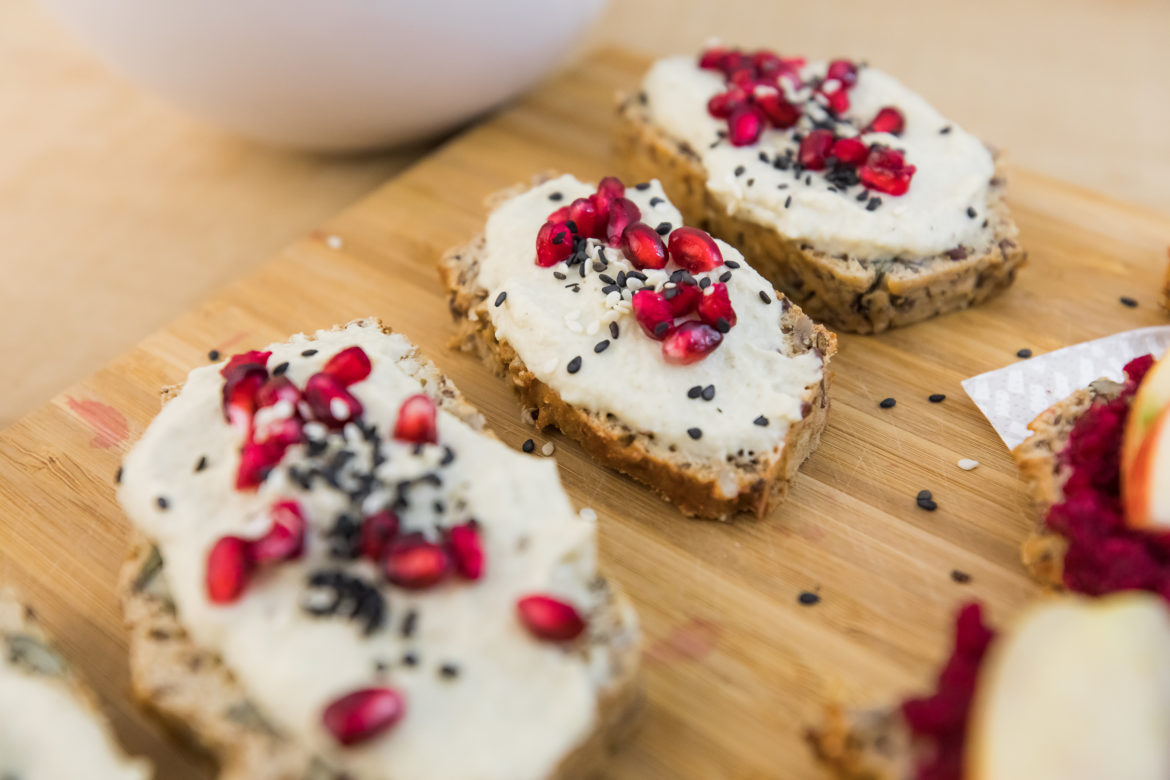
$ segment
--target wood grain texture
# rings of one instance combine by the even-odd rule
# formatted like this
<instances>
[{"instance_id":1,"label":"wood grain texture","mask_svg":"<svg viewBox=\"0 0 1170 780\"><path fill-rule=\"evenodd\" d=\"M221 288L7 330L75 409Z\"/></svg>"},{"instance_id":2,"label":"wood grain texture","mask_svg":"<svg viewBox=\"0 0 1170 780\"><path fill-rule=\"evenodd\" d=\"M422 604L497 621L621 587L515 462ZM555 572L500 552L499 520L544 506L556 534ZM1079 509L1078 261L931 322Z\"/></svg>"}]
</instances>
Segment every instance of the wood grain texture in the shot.
<instances>
[{"instance_id":1,"label":"wood grain texture","mask_svg":"<svg viewBox=\"0 0 1170 780\"><path fill-rule=\"evenodd\" d=\"M819 777L800 736L828 696L841 696L858 703L884 701L926 685L947 648L947 624L960 601L983 598L996 622L1007 618L1036 593L1018 562L1018 546L1032 525L1009 453L958 385L961 379L1012 361L1021 346L1041 352L1122 330L1166 321L1156 304L1170 221L1023 171L1013 171L1009 194L1032 261L1012 289L986 306L875 337L841 336L828 428L821 446L798 477L787 503L765 520L724 525L686 520L643 488L586 460L576 446L553 435L562 476L576 504L597 509L602 561L636 601L646 631L649 705L643 728L613 763L613 777ZM178 382L213 349L236 351L372 314L416 341L481 409L500 436L515 447L530 436L511 391L471 357L445 349L453 332L434 264L445 249L466 242L483 226L483 196L553 167L589 180L611 172L612 93L635 83L644 60L610 50L437 152L224 291L0 435L0 580L22 588L66 653L105 699L128 748L152 756L167 779L208 777L208 770L171 743L128 700L124 637L112 588L125 550L126 522L113 500L112 480L121 456L158 410L157 388ZM915 493L930 488L940 508L931 514L915 507ZM806 588L822 595L816 607L800 606L796 597ZM970 473L955 466L965 456L983 464ZM967 586L951 581L952 568L972 574ZM1119 305L1121 294L1139 299L1137 310ZM328 247L326 234L343 237L340 251ZM876 403L889 395L898 406L884 411ZM941 405L926 402L937 391L949 396Z\"/></svg>"}]
</instances>

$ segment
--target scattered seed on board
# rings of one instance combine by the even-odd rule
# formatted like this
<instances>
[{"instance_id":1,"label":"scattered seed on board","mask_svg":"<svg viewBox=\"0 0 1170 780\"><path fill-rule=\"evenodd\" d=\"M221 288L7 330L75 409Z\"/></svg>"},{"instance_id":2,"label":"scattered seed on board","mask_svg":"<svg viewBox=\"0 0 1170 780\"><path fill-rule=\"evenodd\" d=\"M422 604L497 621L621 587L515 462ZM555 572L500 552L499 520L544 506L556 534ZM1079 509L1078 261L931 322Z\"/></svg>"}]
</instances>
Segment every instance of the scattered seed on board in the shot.
<instances>
[{"instance_id":1,"label":"scattered seed on board","mask_svg":"<svg viewBox=\"0 0 1170 780\"><path fill-rule=\"evenodd\" d=\"M821 598L817 593L809 591L802 591L798 597L798 601L801 605L810 606L815 605L820 602Z\"/></svg>"},{"instance_id":2,"label":"scattered seed on board","mask_svg":"<svg viewBox=\"0 0 1170 780\"><path fill-rule=\"evenodd\" d=\"M522 447L523 452L530 453L534 451L535 447L535 443L533 439L529 438L523 442Z\"/></svg>"},{"instance_id":3,"label":"scattered seed on board","mask_svg":"<svg viewBox=\"0 0 1170 780\"><path fill-rule=\"evenodd\" d=\"M1025 359L1032 357L1032 349L1024 348L1017 351L1016 355L1018 358Z\"/></svg>"},{"instance_id":4,"label":"scattered seed on board","mask_svg":"<svg viewBox=\"0 0 1170 780\"><path fill-rule=\"evenodd\" d=\"M542 454L546 456L551 456L555 450L555 446L553 442L546 442L541 449Z\"/></svg>"},{"instance_id":5,"label":"scattered seed on board","mask_svg":"<svg viewBox=\"0 0 1170 780\"><path fill-rule=\"evenodd\" d=\"M973 459L964 458L959 460L957 465L963 470L970 471L976 468L980 465L978 461Z\"/></svg>"},{"instance_id":6,"label":"scattered seed on board","mask_svg":"<svg viewBox=\"0 0 1170 780\"><path fill-rule=\"evenodd\" d=\"M928 400L932 403L940 403L946 399L946 394L936 393L929 395Z\"/></svg>"},{"instance_id":7,"label":"scattered seed on board","mask_svg":"<svg viewBox=\"0 0 1170 780\"><path fill-rule=\"evenodd\" d=\"M896 405L896 401L893 397L888 397L879 402L880 408L887 409L894 407Z\"/></svg>"},{"instance_id":8,"label":"scattered seed on board","mask_svg":"<svg viewBox=\"0 0 1170 780\"><path fill-rule=\"evenodd\" d=\"M961 584L968 584L972 579L970 574L960 570L956 569L951 571L951 579L955 582Z\"/></svg>"}]
</instances>

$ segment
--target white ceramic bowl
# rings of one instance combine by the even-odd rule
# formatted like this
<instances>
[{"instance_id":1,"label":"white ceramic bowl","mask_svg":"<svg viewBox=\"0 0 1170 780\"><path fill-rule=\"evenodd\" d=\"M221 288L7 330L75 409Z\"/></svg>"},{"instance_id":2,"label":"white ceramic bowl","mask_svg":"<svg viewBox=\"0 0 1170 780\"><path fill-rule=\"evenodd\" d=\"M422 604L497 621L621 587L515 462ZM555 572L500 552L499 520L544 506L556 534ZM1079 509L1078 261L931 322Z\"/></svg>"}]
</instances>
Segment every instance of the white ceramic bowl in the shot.
<instances>
[{"instance_id":1,"label":"white ceramic bowl","mask_svg":"<svg viewBox=\"0 0 1170 780\"><path fill-rule=\"evenodd\" d=\"M283 145L326 150L356 150L398 143L445 130L516 95L537 81L570 50L606 4L606 0L147 0L43 0L73 31L118 71L196 113L237 132Z\"/></svg>"}]
</instances>

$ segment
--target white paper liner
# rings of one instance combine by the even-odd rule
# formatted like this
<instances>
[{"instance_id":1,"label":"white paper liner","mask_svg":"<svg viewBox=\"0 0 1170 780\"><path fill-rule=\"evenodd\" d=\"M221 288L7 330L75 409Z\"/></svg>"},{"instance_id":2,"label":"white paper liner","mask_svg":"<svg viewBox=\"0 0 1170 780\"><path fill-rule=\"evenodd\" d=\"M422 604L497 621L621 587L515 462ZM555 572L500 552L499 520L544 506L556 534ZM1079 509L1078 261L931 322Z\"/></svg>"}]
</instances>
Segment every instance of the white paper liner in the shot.
<instances>
[{"instance_id":1,"label":"white paper liner","mask_svg":"<svg viewBox=\"0 0 1170 780\"><path fill-rule=\"evenodd\" d=\"M1009 448L1014 448L1030 436L1028 424L1045 409L1095 380L1104 377L1119 381L1123 378L1123 366L1134 358L1147 354L1159 357L1170 348L1170 326L1154 326L1116 334L1019 361L1006 367L981 374L962 381L962 386Z\"/></svg>"}]
</instances>

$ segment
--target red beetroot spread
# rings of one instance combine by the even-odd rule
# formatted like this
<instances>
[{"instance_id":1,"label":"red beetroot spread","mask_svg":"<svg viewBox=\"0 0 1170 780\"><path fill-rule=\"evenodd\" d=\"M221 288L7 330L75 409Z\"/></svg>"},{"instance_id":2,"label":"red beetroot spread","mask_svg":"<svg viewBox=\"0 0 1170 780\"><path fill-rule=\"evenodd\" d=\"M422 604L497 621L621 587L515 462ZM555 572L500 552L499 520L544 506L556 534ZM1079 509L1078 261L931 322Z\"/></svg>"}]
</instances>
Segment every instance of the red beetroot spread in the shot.
<instances>
[{"instance_id":1,"label":"red beetroot spread","mask_svg":"<svg viewBox=\"0 0 1170 780\"><path fill-rule=\"evenodd\" d=\"M972 603L962 607L956 619L955 641L951 656L938 676L936 692L931 696L903 701L902 714L912 735L915 758L914 777L918 780L961 780L964 744L968 717L982 661L994 637L994 633L985 625L980 604Z\"/></svg>"}]
</instances>

